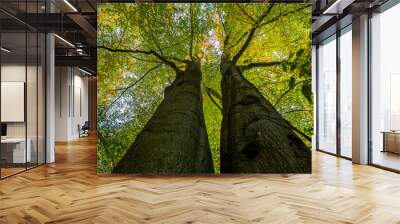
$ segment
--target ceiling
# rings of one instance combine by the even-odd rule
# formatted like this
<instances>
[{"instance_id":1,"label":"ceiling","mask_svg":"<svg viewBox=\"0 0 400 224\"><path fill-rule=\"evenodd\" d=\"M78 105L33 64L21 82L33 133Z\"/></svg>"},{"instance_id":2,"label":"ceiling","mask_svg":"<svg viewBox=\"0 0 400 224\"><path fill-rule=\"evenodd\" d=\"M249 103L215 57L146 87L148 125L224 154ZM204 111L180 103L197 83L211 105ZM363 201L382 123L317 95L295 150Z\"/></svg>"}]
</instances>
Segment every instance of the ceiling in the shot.
<instances>
[{"instance_id":1,"label":"ceiling","mask_svg":"<svg viewBox=\"0 0 400 224\"><path fill-rule=\"evenodd\" d=\"M352 18L359 15L363 13L367 13L374 10L388 1L389 0L312 0L313 8L313 19L312 30L313 44L316 44L327 37L332 35L337 31L352 23Z\"/></svg>"},{"instance_id":2,"label":"ceiling","mask_svg":"<svg viewBox=\"0 0 400 224\"><path fill-rule=\"evenodd\" d=\"M10 42L10 47L15 47L15 54L21 53L24 43L17 36L17 32L24 32L27 28L31 31L48 32L54 32L59 36L55 38L56 50L56 65L63 65L78 66L91 72L96 74L96 60L97 56L96 45L96 29L97 23L96 11L97 3L116 2L147 2L145 1L113 0L47 0L47 5L45 0L1 0L0 5L0 18L2 33L11 33L4 36L6 42ZM312 30L314 43L329 32L335 32L336 28L332 28L340 21L345 21L345 16L351 23L351 17L382 4L388 0L311 0L313 7L313 26ZM302 0L271 0L274 2L311 2ZM28 55L35 50L29 48L34 45L28 45ZM168 2L167 0L151 1L154 2Z\"/></svg>"},{"instance_id":3,"label":"ceiling","mask_svg":"<svg viewBox=\"0 0 400 224\"><path fill-rule=\"evenodd\" d=\"M2 45L14 50L7 54L8 58L17 58L27 54L31 58L38 49L32 43L28 43L26 53L25 50L25 33L28 29L27 41L29 42L31 38L29 32L39 33L50 32L57 34L55 42L56 65L65 66L77 66L94 74L96 73L96 28L97 24L96 17L96 8L97 0L47 0L47 5L45 0L0 0L0 19L2 34Z\"/></svg>"}]
</instances>

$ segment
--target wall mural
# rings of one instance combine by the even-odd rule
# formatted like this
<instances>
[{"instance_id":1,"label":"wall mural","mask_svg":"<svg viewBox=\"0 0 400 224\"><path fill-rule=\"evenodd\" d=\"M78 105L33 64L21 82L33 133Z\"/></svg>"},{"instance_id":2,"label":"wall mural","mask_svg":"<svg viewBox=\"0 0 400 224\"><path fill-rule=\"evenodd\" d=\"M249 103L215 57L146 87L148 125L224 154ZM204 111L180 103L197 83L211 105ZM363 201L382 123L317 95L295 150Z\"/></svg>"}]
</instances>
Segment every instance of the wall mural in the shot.
<instances>
[{"instance_id":1,"label":"wall mural","mask_svg":"<svg viewBox=\"0 0 400 224\"><path fill-rule=\"evenodd\" d=\"M112 4L108 3L98 5L98 173L163 174L275 173L311 173L311 137L313 133L313 99L311 87L311 4L227 3L138 3Z\"/></svg>"}]
</instances>

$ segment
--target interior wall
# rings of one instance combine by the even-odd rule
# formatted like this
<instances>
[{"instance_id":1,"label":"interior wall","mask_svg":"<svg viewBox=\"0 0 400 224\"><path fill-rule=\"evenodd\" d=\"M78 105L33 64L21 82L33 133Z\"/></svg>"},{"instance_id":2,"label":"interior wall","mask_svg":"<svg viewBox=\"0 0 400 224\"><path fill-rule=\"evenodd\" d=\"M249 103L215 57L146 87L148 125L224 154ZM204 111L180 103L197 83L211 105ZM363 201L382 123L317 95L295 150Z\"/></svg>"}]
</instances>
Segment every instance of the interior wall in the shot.
<instances>
[{"instance_id":1,"label":"interior wall","mask_svg":"<svg viewBox=\"0 0 400 224\"><path fill-rule=\"evenodd\" d=\"M88 77L86 76L81 76L84 74L75 69L74 72L74 83L73 81L74 90L72 94L74 94L73 99L74 99L72 113L73 117L72 122L72 130L71 135L75 137L73 138L79 137L78 125L81 126L86 122L84 121L88 121L88 105L89 107L88 98Z\"/></svg>"},{"instance_id":2,"label":"interior wall","mask_svg":"<svg viewBox=\"0 0 400 224\"><path fill-rule=\"evenodd\" d=\"M26 69L25 64L3 64L1 67L1 81L4 82L18 81L19 82L25 82ZM25 138L25 122L7 122L7 137L18 137ZM34 92L32 88L27 88L27 96L30 100L27 99L27 102L32 102L36 100L36 89ZM32 70L36 70L36 68L32 66L28 66L28 75ZM32 120L32 116L36 116L36 114L27 114L28 121ZM36 81L35 83L30 83L30 85L36 85ZM26 105L31 106L36 108L36 105ZM29 79L29 83L34 80ZM32 127L30 124L28 127Z\"/></svg>"},{"instance_id":3,"label":"interior wall","mask_svg":"<svg viewBox=\"0 0 400 224\"><path fill-rule=\"evenodd\" d=\"M55 70L55 128L55 141L68 141L69 126L68 119L70 115L69 114L69 89L70 80L69 69L68 67L56 67Z\"/></svg>"},{"instance_id":4,"label":"interior wall","mask_svg":"<svg viewBox=\"0 0 400 224\"><path fill-rule=\"evenodd\" d=\"M46 120L45 128L46 136L45 134L46 140L46 163L55 162L55 119L55 94L56 90L55 81L55 41L54 34L50 33L46 35L46 55L45 53L46 61L46 75L45 79L46 91L46 98L45 96L46 104L45 112L46 116L45 118ZM52 6L49 0L46 4L47 8L52 12Z\"/></svg>"},{"instance_id":5,"label":"interior wall","mask_svg":"<svg viewBox=\"0 0 400 224\"><path fill-rule=\"evenodd\" d=\"M55 127L56 125L55 138L56 141L68 141L79 138L78 125L81 126L88 120L89 116L88 105L89 105L88 92L88 77L77 69L72 67L56 67L56 79L55 86L56 84L55 99Z\"/></svg>"},{"instance_id":6,"label":"interior wall","mask_svg":"<svg viewBox=\"0 0 400 224\"><path fill-rule=\"evenodd\" d=\"M352 27L352 144L352 162L360 164L368 164L368 37L368 15L364 14L356 18L353 18Z\"/></svg>"},{"instance_id":7,"label":"interior wall","mask_svg":"<svg viewBox=\"0 0 400 224\"><path fill-rule=\"evenodd\" d=\"M44 106L44 89L42 67L35 64L27 65L19 63L2 63L1 70L1 82L23 82L26 86L26 92L25 97L26 109L22 108L26 114L26 120L22 122L2 122L7 124L7 138L23 138L27 137L28 141L27 142L29 150L28 155L30 157L27 161L29 162L28 167L34 166L37 164L44 163L44 118L43 110ZM9 108L2 108L2 110L6 110Z\"/></svg>"},{"instance_id":8,"label":"interior wall","mask_svg":"<svg viewBox=\"0 0 400 224\"><path fill-rule=\"evenodd\" d=\"M97 131L97 77L89 77L88 80L88 101L89 105L88 110L88 117L90 124L90 131L93 133Z\"/></svg>"},{"instance_id":9,"label":"interior wall","mask_svg":"<svg viewBox=\"0 0 400 224\"><path fill-rule=\"evenodd\" d=\"M14 99L8 96L18 93L24 94L24 107L21 109L25 119L17 119L22 122L2 122L7 124L7 135L5 140L11 142L11 144L7 143L1 145L0 150L0 154L4 151L6 156L0 158L1 167L0 172L1 179L2 178L47 162L54 162L54 152L53 141L49 136L53 132L46 128L52 123L47 119L46 114L51 115L51 108L51 99L47 94L46 87L49 86L47 81L48 77L52 74L49 68L54 67L54 58L54 41L47 41L46 34L35 29L18 22L13 15L13 9L10 8L10 13L0 12L0 15L4 21L8 21L13 25L11 29L0 29L0 46L7 50L2 50L0 55L1 81L8 82L24 82L25 91L17 89L13 92L8 90L3 92L5 99L12 103ZM44 0L38 0L30 3L21 1L18 4L21 15L25 10L29 13L43 12ZM5 113L16 115L14 111L21 108L10 108L7 104L0 109ZM24 152L26 156L27 160L23 159ZM28 141L22 141L27 137ZM45 108L46 103L48 107Z\"/></svg>"}]
</instances>

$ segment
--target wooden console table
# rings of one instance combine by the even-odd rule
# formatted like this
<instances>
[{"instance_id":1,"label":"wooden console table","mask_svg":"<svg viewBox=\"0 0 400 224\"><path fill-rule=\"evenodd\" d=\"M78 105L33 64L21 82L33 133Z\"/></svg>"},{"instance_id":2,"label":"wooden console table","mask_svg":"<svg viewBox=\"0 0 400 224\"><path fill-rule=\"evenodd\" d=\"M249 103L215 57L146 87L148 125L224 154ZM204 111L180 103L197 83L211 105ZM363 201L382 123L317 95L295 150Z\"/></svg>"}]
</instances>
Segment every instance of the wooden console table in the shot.
<instances>
[{"instance_id":1,"label":"wooden console table","mask_svg":"<svg viewBox=\"0 0 400 224\"><path fill-rule=\"evenodd\" d=\"M383 134L383 148L382 152L390 152L398 154L400 154L400 131L385 131L387 132L382 132Z\"/></svg>"}]
</instances>

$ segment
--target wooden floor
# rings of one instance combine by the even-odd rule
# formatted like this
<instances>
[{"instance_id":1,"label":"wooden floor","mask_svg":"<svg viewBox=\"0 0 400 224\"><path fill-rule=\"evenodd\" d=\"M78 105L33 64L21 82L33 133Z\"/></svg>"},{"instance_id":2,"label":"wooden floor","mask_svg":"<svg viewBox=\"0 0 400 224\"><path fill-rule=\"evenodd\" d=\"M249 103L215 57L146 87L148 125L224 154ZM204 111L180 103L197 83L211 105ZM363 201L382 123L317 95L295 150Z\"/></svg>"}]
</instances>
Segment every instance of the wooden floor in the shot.
<instances>
[{"instance_id":1,"label":"wooden floor","mask_svg":"<svg viewBox=\"0 0 400 224\"><path fill-rule=\"evenodd\" d=\"M25 171L26 170L25 167L21 168L15 168L11 167L13 168L0 168L1 170L1 176L2 178L5 177L21 172Z\"/></svg>"},{"instance_id":2,"label":"wooden floor","mask_svg":"<svg viewBox=\"0 0 400 224\"><path fill-rule=\"evenodd\" d=\"M373 160L374 164L380 165L386 167L397 170L400 170L400 154L390 153L392 152L382 152L378 150L375 150L373 156Z\"/></svg>"},{"instance_id":3,"label":"wooden floor","mask_svg":"<svg viewBox=\"0 0 400 224\"><path fill-rule=\"evenodd\" d=\"M57 145L57 163L37 168L0 181L0 223L168 223L374 223L400 223L400 175L369 166L352 165L351 162L318 152L313 154L313 175L244 175L213 177L132 177L124 176L102 177L96 175L96 150L94 138L87 138L84 140L67 144Z\"/></svg>"},{"instance_id":4,"label":"wooden floor","mask_svg":"<svg viewBox=\"0 0 400 224\"><path fill-rule=\"evenodd\" d=\"M19 164L18 167L9 167L3 168L5 167L0 168L1 170L1 178L4 178L9 176L14 175L18 173L26 171L27 169L31 169L37 166L35 162L35 164L30 163L32 164L27 163L27 167L26 168L24 164Z\"/></svg>"}]
</instances>

